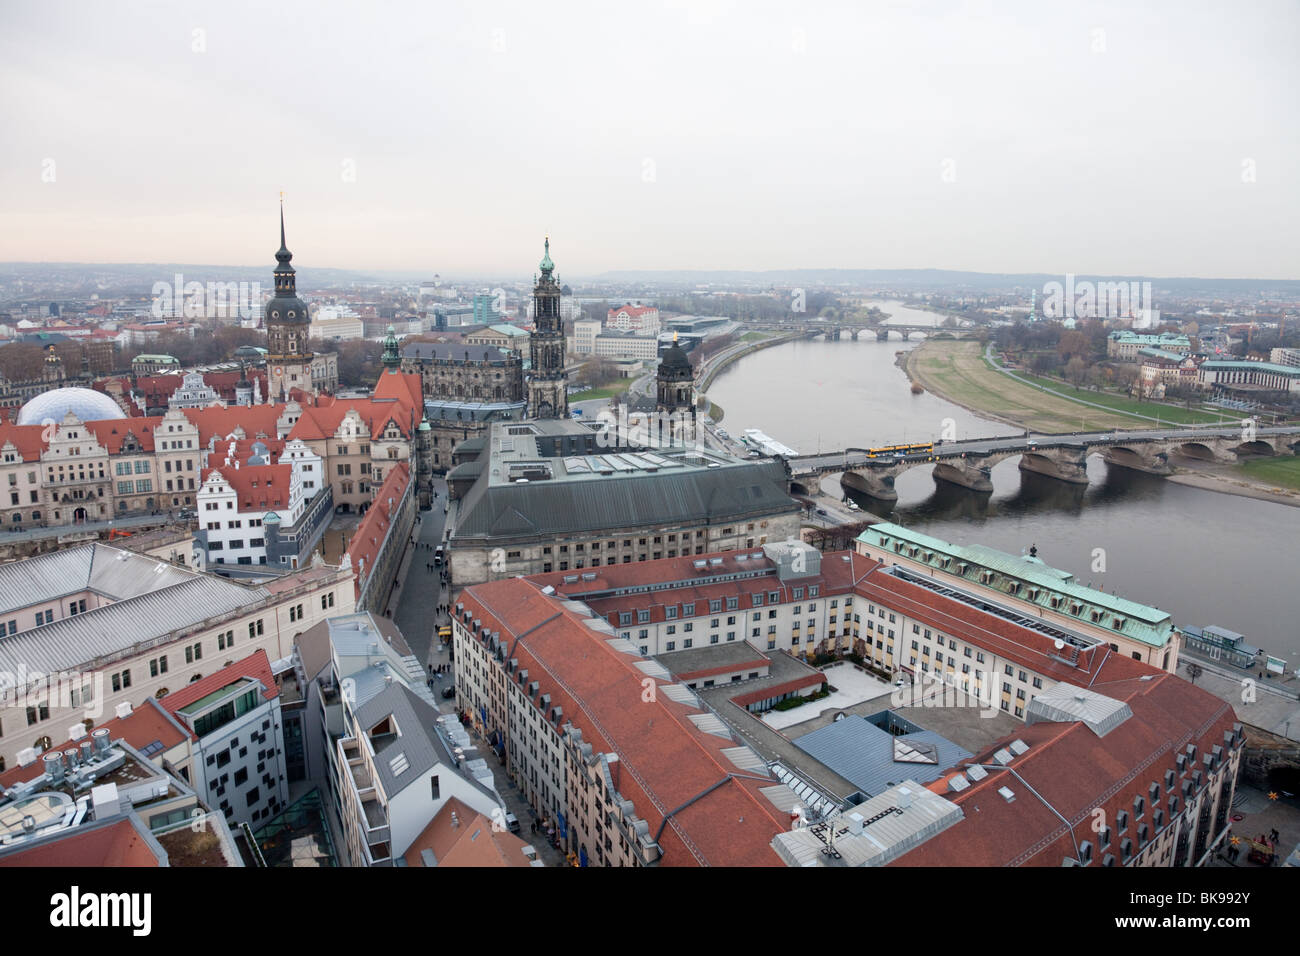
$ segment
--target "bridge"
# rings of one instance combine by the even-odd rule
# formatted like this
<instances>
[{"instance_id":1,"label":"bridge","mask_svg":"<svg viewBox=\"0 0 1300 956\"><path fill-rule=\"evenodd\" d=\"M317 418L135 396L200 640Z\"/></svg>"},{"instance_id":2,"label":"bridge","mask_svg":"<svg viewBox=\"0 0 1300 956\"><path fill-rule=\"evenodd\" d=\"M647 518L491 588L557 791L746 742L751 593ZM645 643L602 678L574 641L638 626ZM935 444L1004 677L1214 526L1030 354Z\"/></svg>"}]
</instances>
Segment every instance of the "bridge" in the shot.
<instances>
[{"instance_id":1,"label":"bridge","mask_svg":"<svg viewBox=\"0 0 1300 956\"><path fill-rule=\"evenodd\" d=\"M1086 461L1091 454L1100 453L1106 463L1161 476L1173 473L1168 461L1171 453L1193 459L1234 462L1244 455L1300 454L1300 426L1256 428L1248 435L1245 426L1081 433L1077 434L984 438L935 444L933 453L870 458L867 449L851 448L835 453L784 458L794 494L814 493L821 477L842 472L841 486L886 501L896 500L895 477L915 467L933 467L933 478L976 491L992 491L991 469L1009 457L1020 456L1019 469L1076 484L1088 484Z\"/></svg>"},{"instance_id":2,"label":"bridge","mask_svg":"<svg viewBox=\"0 0 1300 956\"><path fill-rule=\"evenodd\" d=\"M854 340L865 334L874 334L878 341L886 341L892 333L898 333L903 340L908 340L912 333L924 333L927 337L939 339L953 339L972 338L978 336L980 329L967 327L951 328L942 326L895 324L890 323L862 328L856 328L838 325L826 326L821 329L810 329L811 334L824 334L827 341L838 341L846 334Z\"/></svg>"}]
</instances>

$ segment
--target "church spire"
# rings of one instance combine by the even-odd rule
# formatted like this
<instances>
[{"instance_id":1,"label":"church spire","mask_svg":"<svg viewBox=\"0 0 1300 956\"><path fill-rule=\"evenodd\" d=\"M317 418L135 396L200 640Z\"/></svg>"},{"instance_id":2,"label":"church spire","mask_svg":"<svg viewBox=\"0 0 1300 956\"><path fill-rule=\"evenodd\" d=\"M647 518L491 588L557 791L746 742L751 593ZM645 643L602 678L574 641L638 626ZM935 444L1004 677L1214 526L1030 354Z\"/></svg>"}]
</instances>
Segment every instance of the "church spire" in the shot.
<instances>
[{"instance_id":1,"label":"church spire","mask_svg":"<svg viewBox=\"0 0 1300 956\"><path fill-rule=\"evenodd\" d=\"M296 284L295 271L291 264L292 254L287 248L285 232L283 196L281 192L280 203L281 235L281 245L275 256L277 263L274 274L275 295L279 297L292 297L296 295Z\"/></svg>"},{"instance_id":2,"label":"church spire","mask_svg":"<svg viewBox=\"0 0 1300 956\"><path fill-rule=\"evenodd\" d=\"M544 278L549 278L554 269L554 264L549 255L549 235L545 240L545 250L544 257L540 264L540 268Z\"/></svg>"}]
</instances>

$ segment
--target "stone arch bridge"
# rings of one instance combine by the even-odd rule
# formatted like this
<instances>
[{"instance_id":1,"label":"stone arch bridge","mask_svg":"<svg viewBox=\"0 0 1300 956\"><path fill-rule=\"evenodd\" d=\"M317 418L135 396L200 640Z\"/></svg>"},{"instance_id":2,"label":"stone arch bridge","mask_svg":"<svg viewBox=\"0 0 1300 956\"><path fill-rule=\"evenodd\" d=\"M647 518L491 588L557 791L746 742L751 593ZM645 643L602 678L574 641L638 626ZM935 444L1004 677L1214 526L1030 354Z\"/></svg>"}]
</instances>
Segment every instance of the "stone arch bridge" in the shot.
<instances>
[{"instance_id":1,"label":"stone arch bridge","mask_svg":"<svg viewBox=\"0 0 1300 956\"><path fill-rule=\"evenodd\" d=\"M896 500L895 477L915 467L932 467L934 478L976 491L992 491L991 470L998 462L1019 455L1021 469L1071 483L1088 484L1086 461L1091 454L1100 453L1107 464L1164 476L1173 473L1167 459L1174 454L1193 459L1234 462L1243 456L1300 454L1300 425L1254 429L1241 425L1218 428L1192 428L989 438L936 444L931 453L871 456L869 450L852 448L836 453L800 456L785 459L793 494L813 493L824 475L842 473L842 486L885 501Z\"/></svg>"}]
</instances>

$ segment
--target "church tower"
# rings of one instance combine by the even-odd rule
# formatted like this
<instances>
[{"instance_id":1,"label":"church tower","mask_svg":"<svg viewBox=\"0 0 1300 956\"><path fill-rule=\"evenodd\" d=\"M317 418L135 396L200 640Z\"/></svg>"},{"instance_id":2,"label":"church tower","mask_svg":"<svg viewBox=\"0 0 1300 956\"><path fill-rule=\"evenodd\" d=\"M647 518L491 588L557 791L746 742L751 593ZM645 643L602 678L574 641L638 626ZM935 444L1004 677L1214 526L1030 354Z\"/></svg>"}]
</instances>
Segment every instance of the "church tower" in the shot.
<instances>
[{"instance_id":1,"label":"church tower","mask_svg":"<svg viewBox=\"0 0 1300 956\"><path fill-rule=\"evenodd\" d=\"M690 445L696 442L696 411L694 391L694 372L684 351L679 347L675 334L673 344L662 354L656 376L657 393L656 410L656 433L659 447Z\"/></svg>"},{"instance_id":2,"label":"church tower","mask_svg":"<svg viewBox=\"0 0 1300 956\"><path fill-rule=\"evenodd\" d=\"M545 253L540 265L541 275L534 288L534 329L530 337L531 369L527 388L528 416L535 419L568 417L567 376L565 369L565 350L562 321L560 315L561 286L554 274L554 264L549 255L549 236L545 243Z\"/></svg>"},{"instance_id":3,"label":"church tower","mask_svg":"<svg viewBox=\"0 0 1300 956\"><path fill-rule=\"evenodd\" d=\"M307 392L313 392L311 371L312 353L308 348L310 319L307 306L297 295L295 271L291 264L292 255L286 247L283 206L281 201L281 246L276 255L277 265L274 271L274 295L266 306L264 323L267 334L267 348L268 402L288 401L290 389L297 388Z\"/></svg>"},{"instance_id":4,"label":"church tower","mask_svg":"<svg viewBox=\"0 0 1300 956\"><path fill-rule=\"evenodd\" d=\"M49 383L60 383L67 379L62 360L52 344L48 349L44 361L42 373L42 381Z\"/></svg>"}]
</instances>

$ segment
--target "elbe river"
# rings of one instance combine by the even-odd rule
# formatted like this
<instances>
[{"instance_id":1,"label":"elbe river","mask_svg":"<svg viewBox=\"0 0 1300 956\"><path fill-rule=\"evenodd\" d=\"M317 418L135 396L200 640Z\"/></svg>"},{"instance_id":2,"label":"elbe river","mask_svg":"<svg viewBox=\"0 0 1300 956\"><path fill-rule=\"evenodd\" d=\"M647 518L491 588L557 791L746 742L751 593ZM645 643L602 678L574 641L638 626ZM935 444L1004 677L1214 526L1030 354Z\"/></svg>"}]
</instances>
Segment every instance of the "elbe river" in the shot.
<instances>
[{"instance_id":1,"label":"elbe river","mask_svg":"<svg viewBox=\"0 0 1300 956\"><path fill-rule=\"evenodd\" d=\"M933 480L930 466L916 467L897 478L898 503L890 514L878 500L855 496L859 504L881 516L956 544L982 544L1018 555L1035 545L1045 563L1072 572L1078 581L1170 612L1176 625L1219 625L1244 634L1246 641L1288 661L1288 672L1300 666L1300 508L1187 487L1151 475L1108 466L1095 454L1088 462L1089 485L1085 488L1018 470L1019 458L1008 459L992 468L993 494L981 494ZM854 341L803 340L769 348L744 357L716 376L708 395L725 410L723 425L733 436L755 427L804 454L939 438L949 418L957 439L1018 434L1021 429L981 417L931 394L912 395L906 373L894 364L897 352L918 347L921 339L880 341L870 334ZM878 303L895 324L936 324L942 318L892 302Z\"/></svg>"}]
</instances>

